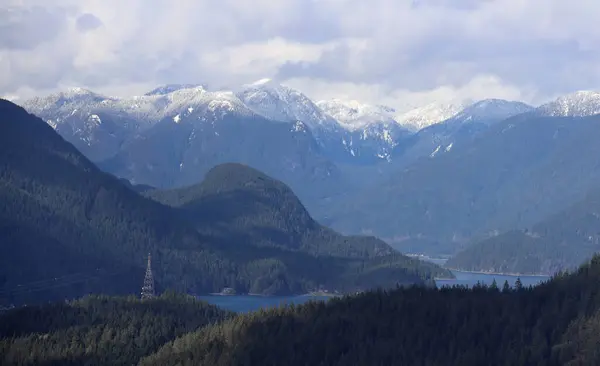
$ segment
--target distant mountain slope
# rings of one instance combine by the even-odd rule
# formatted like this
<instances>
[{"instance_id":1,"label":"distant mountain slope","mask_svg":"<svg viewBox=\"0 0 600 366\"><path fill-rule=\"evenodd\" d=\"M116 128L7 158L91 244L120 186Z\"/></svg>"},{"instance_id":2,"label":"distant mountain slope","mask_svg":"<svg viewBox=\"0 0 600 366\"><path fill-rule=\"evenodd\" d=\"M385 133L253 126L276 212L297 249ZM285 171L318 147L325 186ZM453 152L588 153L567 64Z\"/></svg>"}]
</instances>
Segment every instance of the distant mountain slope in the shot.
<instances>
[{"instance_id":1,"label":"distant mountain slope","mask_svg":"<svg viewBox=\"0 0 600 366\"><path fill-rule=\"evenodd\" d=\"M596 189L581 201L560 212L549 217L525 230L513 230L472 245L449 260L445 265L451 268L467 270L486 271L506 273L542 274L552 274L560 270L572 269L578 266L600 250L600 191Z\"/></svg>"},{"instance_id":2,"label":"distant mountain slope","mask_svg":"<svg viewBox=\"0 0 600 366\"><path fill-rule=\"evenodd\" d=\"M520 102L495 99L486 99L471 104L442 122L428 126L420 130L402 146L398 147L400 151L394 151L394 161L396 166L405 166L412 163L420 157L434 157L445 153L458 146L470 143L494 124L515 116L533 111L533 107Z\"/></svg>"},{"instance_id":3,"label":"distant mountain slope","mask_svg":"<svg viewBox=\"0 0 600 366\"><path fill-rule=\"evenodd\" d=\"M199 231L183 212L144 198L112 176L102 172L42 121L14 104L0 99L0 198L4 205L0 217L0 301L30 301L77 296L85 292L137 293L143 274L147 252L153 253L155 275L158 288L172 287L181 291L203 293L219 291L224 287L233 287L241 292L272 293L299 293L323 284L337 288L367 287L390 284L420 282L422 278L446 272L438 267L403 261L404 257L393 258L380 267L386 275L369 277L361 274L361 266L368 258L316 256L305 252L299 253L275 247L263 248L236 243L236 221L222 222L219 236L209 227ZM227 183L214 180L212 184L216 187ZM292 210L283 214L292 215L299 211ZM272 238L265 231L262 238ZM230 201L233 211L236 203Z\"/></svg>"},{"instance_id":4,"label":"distant mountain slope","mask_svg":"<svg viewBox=\"0 0 600 366\"><path fill-rule=\"evenodd\" d=\"M600 177L600 145L596 142L600 137L600 117L572 118L540 117L524 114L493 125L485 132L468 144L454 146L449 152L434 158L424 158L394 173L388 180L331 204L328 224L344 232L371 232L406 250L452 253L474 238L513 228L525 227L583 198L584 194L592 189Z\"/></svg>"},{"instance_id":5,"label":"distant mountain slope","mask_svg":"<svg viewBox=\"0 0 600 366\"><path fill-rule=\"evenodd\" d=\"M271 121L259 116L243 115L225 109L208 117L203 111L195 111L166 118L124 145L116 156L98 164L105 170L138 184L144 184L164 188L176 187L194 184L202 180L209 169L216 165L231 162L243 163L254 167L287 183L304 198L320 194L337 186L339 175L337 167L323 156L311 133L303 123L287 124Z\"/></svg>"}]
</instances>

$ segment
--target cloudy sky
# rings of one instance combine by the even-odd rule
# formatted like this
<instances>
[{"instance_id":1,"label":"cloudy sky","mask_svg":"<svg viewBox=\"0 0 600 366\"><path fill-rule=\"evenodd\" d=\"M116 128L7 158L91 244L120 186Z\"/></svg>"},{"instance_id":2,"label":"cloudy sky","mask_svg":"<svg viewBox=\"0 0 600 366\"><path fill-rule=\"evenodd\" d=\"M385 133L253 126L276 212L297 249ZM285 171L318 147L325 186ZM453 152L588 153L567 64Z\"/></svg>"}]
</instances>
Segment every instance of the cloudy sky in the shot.
<instances>
[{"instance_id":1,"label":"cloudy sky","mask_svg":"<svg viewBox=\"0 0 600 366\"><path fill-rule=\"evenodd\" d=\"M600 9L599 0L158 0L0 0L3 4L0 10L0 95L27 97L71 86L81 86L112 95L139 94L163 83L205 83L214 88L228 87L268 77L297 88L316 99L339 97L389 104L400 109L436 101L444 102L455 99L496 97L538 103L575 90L600 89L600 29L597 25Z\"/></svg>"}]
</instances>

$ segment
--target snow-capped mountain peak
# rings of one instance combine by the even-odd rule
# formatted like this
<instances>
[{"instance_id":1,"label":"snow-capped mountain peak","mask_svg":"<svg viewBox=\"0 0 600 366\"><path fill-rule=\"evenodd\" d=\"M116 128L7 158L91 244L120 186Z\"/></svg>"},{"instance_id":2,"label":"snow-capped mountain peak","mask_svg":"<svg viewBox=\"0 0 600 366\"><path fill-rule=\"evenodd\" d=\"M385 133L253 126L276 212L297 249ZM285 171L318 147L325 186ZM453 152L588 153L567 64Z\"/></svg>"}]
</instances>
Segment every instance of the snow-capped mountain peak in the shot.
<instances>
[{"instance_id":1,"label":"snow-capped mountain peak","mask_svg":"<svg viewBox=\"0 0 600 366\"><path fill-rule=\"evenodd\" d=\"M348 130L353 131L363 128L373 124L381 123L388 124L390 123L397 124L393 117L394 109L386 106L365 104L354 100L333 99L320 101L315 104L327 114L339 122L341 126Z\"/></svg>"},{"instance_id":2,"label":"snow-capped mountain peak","mask_svg":"<svg viewBox=\"0 0 600 366\"><path fill-rule=\"evenodd\" d=\"M330 127L336 123L333 119L325 114L315 103L302 93L294 89L274 82L273 80L264 78L253 83L244 85L235 93L242 102L256 113L265 117L276 121L289 122L301 121L312 128L323 127Z\"/></svg>"},{"instance_id":3,"label":"snow-capped mountain peak","mask_svg":"<svg viewBox=\"0 0 600 366\"><path fill-rule=\"evenodd\" d=\"M253 111L248 108L232 91L221 91L211 92L207 91L201 86L189 88L176 90L162 97L166 100L163 115L181 114L188 115L194 112L200 112L204 113L209 112L213 114L217 113L221 115L229 113L234 113L238 115L249 116L254 115Z\"/></svg>"},{"instance_id":4,"label":"snow-capped mountain peak","mask_svg":"<svg viewBox=\"0 0 600 366\"><path fill-rule=\"evenodd\" d=\"M115 99L104 96L83 88L74 87L42 97L35 97L24 102L23 105L30 113L41 114L45 111L52 110L57 114L73 113L73 111L80 109L87 109L89 105L99 107L112 103Z\"/></svg>"},{"instance_id":5,"label":"snow-capped mountain peak","mask_svg":"<svg viewBox=\"0 0 600 366\"><path fill-rule=\"evenodd\" d=\"M449 119L454 116L469 105L474 102L470 100L464 100L460 101L455 101L447 103L432 103L419 108L416 108L404 113L401 113L395 116L396 121L406 128L413 131L417 131L429 126L442 122Z\"/></svg>"},{"instance_id":6,"label":"snow-capped mountain peak","mask_svg":"<svg viewBox=\"0 0 600 366\"><path fill-rule=\"evenodd\" d=\"M452 122L464 123L474 121L488 124L503 120L514 116L534 110L534 107L521 102L498 99L484 99L470 105L455 115L450 118Z\"/></svg>"},{"instance_id":7,"label":"snow-capped mountain peak","mask_svg":"<svg viewBox=\"0 0 600 366\"><path fill-rule=\"evenodd\" d=\"M600 92L590 91L579 91L577 92L562 96L551 102L545 104L537 108L537 112L543 115L550 116L558 116L581 117L600 114Z\"/></svg>"}]
</instances>

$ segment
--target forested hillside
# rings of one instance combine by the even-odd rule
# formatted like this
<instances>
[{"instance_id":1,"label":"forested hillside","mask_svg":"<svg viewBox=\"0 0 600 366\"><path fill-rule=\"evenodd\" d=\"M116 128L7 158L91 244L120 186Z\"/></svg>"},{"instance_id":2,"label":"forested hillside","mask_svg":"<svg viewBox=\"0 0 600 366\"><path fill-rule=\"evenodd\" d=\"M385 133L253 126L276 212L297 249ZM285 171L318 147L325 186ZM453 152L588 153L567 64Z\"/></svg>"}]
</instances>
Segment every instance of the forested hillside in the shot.
<instances>
[{"instance_id":1,"label":"forested hillside","mask_svg":"<svg viewBox=\"0 0 600 366\"><path fill-rule=\"evenodd\" d=\"M201 184L179 189L162 191L146 191L146 195L164 204L182 209L187 218L191 220L201 232L209 232L214 236L226 236L225 232L236 240L237 245L247 245L278 248L305 252L316 255L328 255L340 257L379 257L397 254L390 246L377 238L364 236L344 236L315 222L288 186L252 168L239 164L223 164L212 169ZM415 265L428 266L426 263L414 261ZM406 258L406 262L412 261Z\"/></svg>"},{"instance_id":2,"label":"forested hillside","mask_svg":"<svg viewBox=\"0 0 600 366\"><path fill-rule=\"evenodd\" d=\"M600 250L600 190L596 189L579 202L560 212L555 214L525 230L513 230L474 244L452 258L446 263L447 267L465 270L486 271L506 273L539 274L552 274L559 270L572 269L578 266Z\"/></svg>"},{"instance_id":3,"label":"forested hillside","mask_svg":"<svg viewBox=\"0 0 600 366\"><path fill-rule=\"evenodd\" d=\"M0 215L0 301L17 303L78 297L87 293L136 293L140 287L147 254L152 252L158 289L171 287L183 292L204 293L219 291L225 287L232 287L239 291L269 294L303 293L322 285L343 290L419 282L424 278L448 273L439 267L421 264L399 255L378 257L372 266L365 262L370 258L318 256L313 253L282 250L281 245L263 248L245 245L237 240L237 223L233 220L220 222L216 230L199 231L185 213L141 196L136 192L151 188L136 189L99 170L44 122L12 103L0 100L0 199L4 205ZM264 242L282 240L269 231L252 234ZM235 213L237 202L229 202L228 209ZM312 246L327 246L317 241L326 238L314 238ZM288 212L293 222L297 209ZM343 250L343 245L338 242L337 250ZM227 183L215 181L214 186Z\"/></svg>"},{"instance_id":4,"label":"forested hillside","mask_svg":"<svg viewBox=\"0 0 600 366\"><path fill-rule=\"evenodd\" d=\"M163 344L177 337L209 324L213 324L235 315L197 300L189 296L168 293L158 298L143 302L133 297L116 298L101 296L92 296L67 303L58 303L27 307L11 310L0 314L0 364L5 365L129 365L136 364L140 358L156 350Z\"/></svg>"},{"instance_id":5,"label":"forested hillside","mask_svg":"<svg viewBox=\"0 0 600 366\"><path fill-rule=\"evenodd\" d=\"M416 260L398 253L378 238L362 236L344 236L315 222L295 195L285 184L249 167L239 164L223 164L212 169L201 184L179 189L146 191L146 195L162 203L178 208L182 218L192 222L204 237L218 240L220 244L249 258L259 253L272 253L272 266L281 266L293 271L301 268L286 259L293 255L307 259L302 264L305 268L317 258L327 263L335 269L331 278L320 278L320 284L328 288L348 289L348 286L361 289L367 288L374 281L388 286L406 281L399 280L397 271L404 268L411 274L424 278L453 276L450 272L429 263ZM337 279L339 275L346 279L342 282ZM318 269L322 274L325 269Z\"/></svg>"},{"instance_id":6,"label":"forested hillside","mask_svg":"<svg viewBox=\"0 0 600 366\"><path fill-rule=\"evenodd\" d=\"M562 274L535 288L523 288L518 281L512 290L508 285L477 286L471 289L457 287L438 289L421 287L392 291L377 291L330 301L248 314L184 336L166 345L155 354L142 360L141 365L265 365L429 365L433 366L506 365L597 365L600 360L597 350L600 306L600 256L570 275Z\"/></svg>"}]
</instances>

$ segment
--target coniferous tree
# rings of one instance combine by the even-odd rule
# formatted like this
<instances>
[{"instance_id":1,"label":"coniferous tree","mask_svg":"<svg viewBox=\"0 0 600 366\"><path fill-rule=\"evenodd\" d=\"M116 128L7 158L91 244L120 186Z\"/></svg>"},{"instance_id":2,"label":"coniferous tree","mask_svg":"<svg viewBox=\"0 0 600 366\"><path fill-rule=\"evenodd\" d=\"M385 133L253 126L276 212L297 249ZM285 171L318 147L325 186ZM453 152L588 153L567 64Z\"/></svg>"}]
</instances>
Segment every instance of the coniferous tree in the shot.
<instances>
[{"instance_id":1,"label":"coniferous tree","mask_svg":"<svg viewBox=\"0 0 600 366\"><path fill-rule=\"evenodd\" d=\"M514 286L516 291L519 291L523 289L523 285L521 280L519 276L515 282L515 284Z\"/></svg>"},{"instance_id":2,"label":"coniferous tree","mask_svg":"<svg viewBox=\"0 0 600 366\"><path fill-rule=\"evenodd\" d=\"M489 289L492 291L498 291L499 289L495 278L494 278L491 285L490 285Z\"/></svg>"},{"instance_id":3,"label":"coniferous tree","mask_svg":"<svg viewBox=\"0 0 600 366\"><path fill-rule=\"evenodd\" d=\"M507 293L510 292L510 286L507 280L505 280L502 290L503 293Z\"/></svg>"}]
</instances>

